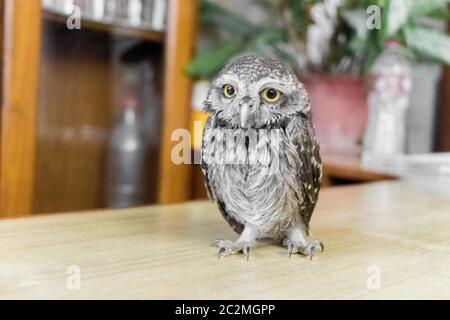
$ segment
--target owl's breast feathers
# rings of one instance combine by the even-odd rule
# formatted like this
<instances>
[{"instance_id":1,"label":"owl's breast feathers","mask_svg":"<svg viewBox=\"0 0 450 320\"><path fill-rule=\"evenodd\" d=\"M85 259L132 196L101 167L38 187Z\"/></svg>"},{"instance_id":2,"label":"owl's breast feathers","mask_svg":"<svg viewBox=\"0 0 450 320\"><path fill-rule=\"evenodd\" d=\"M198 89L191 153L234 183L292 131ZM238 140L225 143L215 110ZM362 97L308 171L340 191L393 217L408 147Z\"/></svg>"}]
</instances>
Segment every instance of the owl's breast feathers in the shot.
<instances>
[{"instance_id":1,"label":"owl's breast feathers","mask_svg":"<svg viewBox=\"0 0 450 320\"><path fill-rule=\"evenodd\" d=\"M244 223L252 223L268 235L275 237L282 231L287 229L293 220L302 219L307 227L317 201L322 175L322 167L318 143L310 119L300 115L293 117L283 128L251 130L233 129L227 129L216 125L214 113L208 120L204 132L202 150L202 168L205 178L205 183L210 199L216 200L224 217L239 234L243 229Z\"/></svg>"}]
</instances>

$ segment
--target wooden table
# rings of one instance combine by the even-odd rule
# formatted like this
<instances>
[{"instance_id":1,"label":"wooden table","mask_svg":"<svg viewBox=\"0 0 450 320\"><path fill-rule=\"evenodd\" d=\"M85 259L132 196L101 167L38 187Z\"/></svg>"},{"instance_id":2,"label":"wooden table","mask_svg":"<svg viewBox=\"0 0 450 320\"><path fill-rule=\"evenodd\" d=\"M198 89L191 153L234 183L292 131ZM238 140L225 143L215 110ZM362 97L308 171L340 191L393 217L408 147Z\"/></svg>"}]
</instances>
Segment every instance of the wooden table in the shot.
<instances>
[{"instance_id":1,"label":"wooden table","mask_svg":"<svg viewBox=\"0 0 450 320\"><path fill-rule=\"evenodd\" d=\"M19 298L176 298L198 299L237 298L273 299L294 298L450 298L450 198L420 191L400 182L382 182L373 184L326 189L323 193L311 224L316 237L322 239L326 248L324 253L316 255L312 261L297 254L288 259L286 250L275 243L263 244L253 251L248 262L240 255L217 258L217 250L209 245L217 237L235 237L233 233L220 216L215 205L205 202L196 202L179 205L46 216L0 221L0 299ZM73 284L81 283L80 290Z\"/></svg>"}]
</instances>

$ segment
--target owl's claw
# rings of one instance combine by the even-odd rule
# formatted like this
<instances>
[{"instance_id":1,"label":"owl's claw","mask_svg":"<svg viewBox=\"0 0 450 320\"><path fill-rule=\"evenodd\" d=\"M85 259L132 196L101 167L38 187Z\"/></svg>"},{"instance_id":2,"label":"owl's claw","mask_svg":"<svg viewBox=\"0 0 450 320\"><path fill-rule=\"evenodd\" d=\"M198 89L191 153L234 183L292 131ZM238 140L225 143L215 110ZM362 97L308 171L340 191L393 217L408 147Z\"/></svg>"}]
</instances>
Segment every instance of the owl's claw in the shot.
<instances>
[{"instance_id":1,"label":"owl's claw","mask_svg":"<svg viewBox=\"0 0 450 320\"><path fill-rule=\"evenodd\" d=\"M295 246L292 242L289 242L288 245L288 250L289 258L291 258L291 256L294 250Z\"/></svg>"},{"instance_id":2,"label":"owl's claw","mask_svg":"<svg viewBox=\"0 0 450 320\"><path fill-rule=\"evenodd\" d=\"M283 246L287 246L288 250L289 258L291 257L292 253L296 252L310 257L310 262L314 256L316 249L320 248L321 252L325 251L324 250L324 247L323 243L319 240L315 240L307 241L306 244L302 242L293 241L286 238L283 242Z\"/></svg>"},{"instance_id":3,"label":"owl's claw","mask_svg":"<svg viewBox=\"0 0 450 320\"><path fill-rule=\"evenodd\" d=\"M246 256L247 261L249 260L250 252L251 252L251 248L247 246L244 246L242 250L244 255Z\"/></svg>"},{"instance_id":4,"label":"owl's claw","mask_svg":"<svg viewBox=\"0 0 450 320\"><path fill-rule=\"evenodd\" d=\"M226 250L225 248L220 248L218 254L218 255L219 260L223 254L224 256L224 254Z\"/></svg>"},{"instance_id":5,"label":"owl's claw","mask_svg":"<svg viewBox=\"0 0 450 320\"><path fill-rule=\"evenodd\" d=\"M219 259L223 256L225 256L241 252L243 253L247 260L249 260L250 255L253 244L247 242L235 241L219 239L213 242L213 246L219 248L218 255Z\"/></svg>"}]
</instances>

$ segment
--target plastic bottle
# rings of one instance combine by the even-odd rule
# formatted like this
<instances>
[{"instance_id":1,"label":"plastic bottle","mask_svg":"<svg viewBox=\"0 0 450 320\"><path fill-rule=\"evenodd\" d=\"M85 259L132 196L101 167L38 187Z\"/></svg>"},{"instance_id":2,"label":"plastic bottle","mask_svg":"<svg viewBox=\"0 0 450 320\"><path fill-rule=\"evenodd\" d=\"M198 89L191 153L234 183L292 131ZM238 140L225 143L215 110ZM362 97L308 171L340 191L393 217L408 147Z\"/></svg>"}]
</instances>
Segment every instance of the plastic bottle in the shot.
<instances>
[{"instance_id":1,"label":"plastic bottle","mask_svg":"<svg viewBox=\"0 0 450 320\"><path fill-rule=\"evenodd\" d=\"M125 101L122 116L112 131L108 144L107 161L106 194L106 204L108 207L119 208L129 207L141 205L145 203L147 199L146 177L147 141L145 131L140 122L140 118L137 113L137 104L135 99L130 98Z\"/></svg>"},{"instance_id":2,"label":"plastic bottle","mask_svg":"<svg viewBox=\"0 0 450 320\"><path fill-rule=\"evenodd\" d=\"M385 49L375 62L370 73L370 86L368 98L368 119L363 143L362 162L364 167L382 169L393 156L399 155L404 153L406 143L405 139L406 135L406 112L409 105L411 88L411 74L410 65L407 59L401 52L401 45L394 40L389 40L386 44Z\"/></svg>"}]
</instances>

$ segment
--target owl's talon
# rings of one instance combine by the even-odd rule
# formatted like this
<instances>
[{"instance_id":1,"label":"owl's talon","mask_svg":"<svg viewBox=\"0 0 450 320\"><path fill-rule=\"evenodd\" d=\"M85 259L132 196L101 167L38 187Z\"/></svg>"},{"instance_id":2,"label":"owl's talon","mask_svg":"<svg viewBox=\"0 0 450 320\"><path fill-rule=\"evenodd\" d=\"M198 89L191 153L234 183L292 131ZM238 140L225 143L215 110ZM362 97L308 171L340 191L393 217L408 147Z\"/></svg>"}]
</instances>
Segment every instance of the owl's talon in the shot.
<instances>
[{"instance_id":1,"label":"owl's talon","mask_svg":"<svg viewBox=\"0 0 450 320\"><path fill-rule=\"evenodd\" d=\"M218 255L219 259L223 256L225 256L241 252L243 253L247 260L249 260L250 255L252 247L251 243L237 241L235 242L230 240L226 240L220 239L213 242L213 246L219 248Z\"/></svg>"},{"instance_id":2,"label":"owl's talon","mask_svg":"<svg viewBox=\"0 0 450 320\"><path fill-rule=\"evenodd\" d=\"M251 252L251 248L247 246L242 249L243 253L246 257L247 261L249 260L250 252Z\"/></svg>"},{"instance_id":3,"label":"owl's talon","mask_svg":"<svg viewBox=\"0 0 450 320\"><path fill-rule=\"evenodd\" d=\"M225 248L220 248L218 252L218 258L220 259L224 254L226 250Z\"/></svg>"},{"instance_id":4,"label":"owl's talon","mask_svg":"<svg viewBox=\"0 0 450 320\"><path fill-rule=\"evenodd\" d=\"M310 256L310 260L311 262L313 258L315 253L315 247L313 247L310 249L309 258Z\"/></svg>"},{"instance_id":5,"label":"owl's talon","mask_svg":"<svg viewBox=\"0 0 450 320\"><path fill-rule=\"evenodd\" d=\"M306 256L309 256L311 261L314 256L317 248L321 248L320 249L322 253L324 251L324 247L323 243L319 240L315 240L307 241L307 243L294 241L287 239L286 238L283 242L283 246L287 246L288 250L289 258L291 257L292 253L296 252Z\"/></svg>"},{"instance_id":6,"label":"owl's talon","mask_svg":"<svg viewBox=\"0 0 450 320\"><path fill-rule=\"evenodd\" d=\"M288 247L288 253L290 259L291 257L291 256L295 248L295 245L291 242L289 242Z\"/></svg>"}]
</instances>

